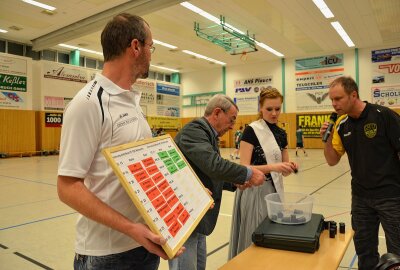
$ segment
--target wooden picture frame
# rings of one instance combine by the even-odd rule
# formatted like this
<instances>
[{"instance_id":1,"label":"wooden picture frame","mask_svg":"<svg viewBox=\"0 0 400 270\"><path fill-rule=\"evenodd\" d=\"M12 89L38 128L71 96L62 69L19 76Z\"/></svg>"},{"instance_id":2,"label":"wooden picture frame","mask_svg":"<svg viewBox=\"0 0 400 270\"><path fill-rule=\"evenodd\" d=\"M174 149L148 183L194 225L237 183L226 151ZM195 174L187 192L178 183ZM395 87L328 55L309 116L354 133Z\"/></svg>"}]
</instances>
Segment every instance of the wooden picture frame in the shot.
<instances>
[{"instance_id":1,"label":"wooden picture frame","mask_svg":"<svg viewBox=\"0 0 400 270\"><path fill-rule=\"evenodd\" d=\"M162 246L169 258L173 258L191 234L212 204L213 200L169 134L157 137L104 149L102 152L118 177L121 183L152 232L162 236L168 241Z\"/></svg>"}]
</instances>

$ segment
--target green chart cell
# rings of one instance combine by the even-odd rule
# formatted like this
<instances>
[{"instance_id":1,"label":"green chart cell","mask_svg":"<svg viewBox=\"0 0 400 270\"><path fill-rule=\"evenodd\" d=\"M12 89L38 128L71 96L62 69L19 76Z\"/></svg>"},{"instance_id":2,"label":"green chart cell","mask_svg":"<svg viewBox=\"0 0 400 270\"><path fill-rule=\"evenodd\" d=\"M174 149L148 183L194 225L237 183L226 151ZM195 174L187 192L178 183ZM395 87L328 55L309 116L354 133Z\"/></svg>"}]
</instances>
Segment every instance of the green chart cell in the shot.
<instances>
[{"instance_id":1,"label":"green chart cell","mask_svg":"<svg viewBox=\"0 0 400 270\"><path fill-rule=\"evenodd\" d=\"M174 165L170 165L172 166L168 166L167 168L169 172L171 175L178 171L178 168Z\"/></svg>"},{"instance_id":2,"label":"green chart cell","mask_svg":"<svg viewBox=\"0 0 400 270\"><path fill-rule=\"evenodd\" d=\"M173 161L173 162L177 163L180 159L181 160L180 156L178 155L175 155L171 156L171 157Z\"/></svg>"},{"instance_id":3,"label":"green chart cell","mask_svg":"<svg viewBox=\"0 0 400 270\"><path fill-rule=\"evenodd\" d=\"M179 169L183 169L186 165L186 163L182 160L180 161L175 165L177 165Z\"/></svg>"},{"instance_id":4,"label":"green chart cell","mask_svg":"<svg viewBox=\"0 0 400 270\"><path fill-rule=\"evenodd\" d=\"M163 152L158 152L158 156L162 159L168 158L169 157L167 151L161 151Z\"/></svg>"},{"instance_id":5,"label":"green chart cell","mask_svg":"<svg viewBox=\"0 0 400 270\"><path fill-rule=\"evenodd\" d=\"M172 150L168 150L168 153L170 156L179 155L176 150L177 149L170 149Z\"/></svg>"},{"instance_id":6,"label":"green chart cell","mask_svg":"<svg viewBox=\"0 0 400 270\"><path fill-rule=\"evenodd\" d=\"M168 167L174 164L175 163L171 160L173 159L167 158L169 159L163 159L164 164Z\"/></svg>"}]
</instances>

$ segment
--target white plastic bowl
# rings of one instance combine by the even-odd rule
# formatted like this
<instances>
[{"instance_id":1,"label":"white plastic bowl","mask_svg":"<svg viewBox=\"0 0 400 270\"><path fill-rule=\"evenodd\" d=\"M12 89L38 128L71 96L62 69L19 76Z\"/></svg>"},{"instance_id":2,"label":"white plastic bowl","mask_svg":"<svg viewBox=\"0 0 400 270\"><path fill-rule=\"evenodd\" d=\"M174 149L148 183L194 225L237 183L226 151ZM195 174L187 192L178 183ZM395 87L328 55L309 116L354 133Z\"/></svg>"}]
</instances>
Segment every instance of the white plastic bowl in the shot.
<instances>
[{"instance_id":1,"label":"white plastic bowl","mask_svg":"<svg viewBox=\"0 0 400 270\"><path fill-rule=\"evenodd\" d=\"M269 219L277 223L286 224L290 225L307 223L311 219L313 204L313 199L310 195L299 193L283 192L283 198L280 198L279 193L272 193L265 196L265 198L267 205L268 215Z\"/></svg>"}]
</instances>

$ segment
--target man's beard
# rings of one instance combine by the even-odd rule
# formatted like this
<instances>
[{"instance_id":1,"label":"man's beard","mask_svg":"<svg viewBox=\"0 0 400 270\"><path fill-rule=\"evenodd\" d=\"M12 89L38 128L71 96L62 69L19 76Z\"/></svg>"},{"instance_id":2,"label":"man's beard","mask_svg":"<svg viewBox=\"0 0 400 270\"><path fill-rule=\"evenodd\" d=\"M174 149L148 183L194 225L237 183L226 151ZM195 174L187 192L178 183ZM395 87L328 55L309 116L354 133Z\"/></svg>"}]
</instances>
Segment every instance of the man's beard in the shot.
<instances>
[{"instance_id":1,"label":"man's beard","mask_svg":"<svg viewBox=\"0 0 400 270\"><path fill-rule=\"evenodd\" d=\"M141 79L145 79L148 78L149 72L148 71L146 72L143 74L142 73Z\"/></svg>"},{"instance_id":2,"label":"man's beard","mask_svg":"<svg viewBox=\"0 0 400 270\"><path fill-rule=\"evenodd\" d=\"M140 76L141 79L145 79L148 78L149 74L149 65L148 65L145 72Z\"/></svg>"}]
</instances>

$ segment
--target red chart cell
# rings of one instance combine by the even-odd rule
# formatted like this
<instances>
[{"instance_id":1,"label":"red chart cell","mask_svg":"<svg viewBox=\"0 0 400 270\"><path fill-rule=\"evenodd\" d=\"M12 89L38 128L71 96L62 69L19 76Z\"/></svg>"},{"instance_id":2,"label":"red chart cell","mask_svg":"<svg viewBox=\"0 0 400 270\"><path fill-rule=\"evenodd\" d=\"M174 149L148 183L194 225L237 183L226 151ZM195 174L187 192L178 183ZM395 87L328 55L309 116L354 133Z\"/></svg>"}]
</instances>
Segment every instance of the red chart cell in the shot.
<instances>
[{"instance_id":1,"label":"red chart cell","mask_svg":"<svg viewBox=\"0 0 400 270\"><path fill-rule=\"evenodd\" d=\"M163 192L163 196L167 199L171 197L174 193L174 192L171 187L169 187L164 191Z\"/></svg>"},{"instance_id":2,"label":"red chart cell","mask_svg":"<svg viewBox=\"0 0 400 270\"><path fill-rule=\"evenodd\" d=\"M139 183L144 191L146 192L154 186L154 184L152 180L151 179L147 179L141 182L139 182Z\"/></svg>"},{"instance_id":3,"label":"red chart cell","mask_svg":"<svg viewBox=\"0 0 400 270\"><path fill-rule=\"evenodd\" d=\"M166 202L165 204L161 206L161 207L157 209L157 211L159 214L161 218L165 218L164 217L171 209Z\"/></svg>"},{"instance_id":4,"label":"red chart cell","mask_svg":"<svg viewBox=\"0 0 400 270\"><path fill-rule=\"evenodd\" d=\"M172 208L178 201L179 203L179 199L175 196L175 193L174 195L170 197L167 201L168 205Z\"/></svg>"},{"instance_id":5,"label":"red chart cell","mask_svg":"<svg viewBox=\"0 0 400 270\"><path fill-rule=\"evenodd\" d=\"M181 214L183 210L185 210L183 205L180 203L179 203L176 209L176 211L178 214L179 216Z\"/></svg>"},{"instance_id":6,"label":"red chart cell","mask_svg":"<svg viewBox=\"0 0 400 270\"><path fill-rule=\"evenodd\" d=\"M164 175L163 177L162 173L159 173L154 176L152 178L155 183L158 183L164 179Z\"/></svg>"},{"instance_id":7,"label":"red chart cell","mask_svg":"<svg viewBox=\"0 0 400 270\"><path fill-rule=\"evenodd\" d=\"M174 237L175 237L177 233L178 233L182 226L179 224L180 223L176 221L169 227L168 231L169 229L170 234Z\"/></svg>"},{"instance_id":8,"label":"red chart cell","mask_svg":"<svg viewBox=\"0 0 400 270\"><path fill-rule=\"evenodd\" d=\"M169 228L170 226L170 225L176 221L177 217L177 216L174 211L168 215L164 218L164 221Z\"/></svg>"},{"instance_id":9,"label":"red chart cell","mask_svg":"<svg viewBox=\"0 0 400 270\"><path fill-rule=\"evenodd\" d=\"M143 168L141 164L140 163L140 162L136 163L133 164L129 165L128 164L128 169L130 170L132 174L135 174L140 171L144 169Z\"/></svg>"},{"instance_id":10,"label":"red chart cell","mask_svg":"<svg viewBox=\"0 0 400 270\"><path fill-rule=\"evenodd\" d=\"M150 200L151 201L155 199L155 198L161 194L159 190L158 191L157 187L154 187L150 189L151 190L146 191L146 194Z\"/></svg>"},{"instance_id":11,"label":"red chart cell","mask_svg":"<svg viewBox=\"0 0 400 270\"><path fill-rule=\"evenodd\" d=\"M180 221L183 226L189 218L190 216L190 215L185 209L179 216L179 221Z\"/></svg>"},{"instance_id":12,"label":"red chart cell","mask_svg":"<svg viewBox=\"0 0 400 270\"><path fill-rule=\"evenodd\" d=\"M165 203L166 205L166 203L165 199L161 196L158 197L151 201L151 202L155 209L157 209L164 205Z\"/></svg>"},{"instance_id":13,"label":"red chart cell","mask_svg":"<svg viewBox=\"0 0 400 270\"><path fill-rule=\"evenodd\" d=\"M165 180L163 181L157 185L160 191L163 192L169 187L169 183Z\"/></svg>"},{"instance_id":14,"label":"red chart cell","mask_svg":"<svg viewBox=\"0 0 400 270\"><path fill-rule=\"evenodd\" d=\"M155 162L153 158L151 157L148 158L144 159L143 158L142 163L143 163L145 167L151 166L151 165L155 164Z\"/></svg>"},{"instance_id":15,"label":"red chart cell","mask_svg":"<svg viewBox=\"0 0 400 270\"><path fill-rule=\"evenodd\" d=\"M149 176L144 170L142 171L141 171L135 174L134 175L135 178L139 183L147 178L149 178Z\"/></svg>"},{"instance_id":16,"label":"red chart cell","mask_svg":"<svg viewBox=\"0 0 400 270\"><path fill-rule=\"evenodd\" d=\"M147 168L146 169L149 175L152 175L158 172L159 172L159 170L157 166L155 165Z\"/></svg>"}]
</instances>

